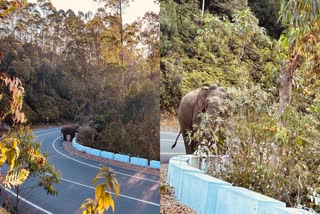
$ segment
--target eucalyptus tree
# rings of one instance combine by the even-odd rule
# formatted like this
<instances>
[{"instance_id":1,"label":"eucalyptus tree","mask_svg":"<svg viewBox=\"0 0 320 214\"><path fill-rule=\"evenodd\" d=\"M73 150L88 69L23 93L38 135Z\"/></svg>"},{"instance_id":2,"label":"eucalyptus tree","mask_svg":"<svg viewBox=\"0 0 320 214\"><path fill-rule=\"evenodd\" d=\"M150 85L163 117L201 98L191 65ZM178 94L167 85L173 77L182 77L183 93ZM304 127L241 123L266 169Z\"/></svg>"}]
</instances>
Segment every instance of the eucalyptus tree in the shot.
<instances>
[{"instance_id":1,"label":"eucalyptus tree","mask_svg":"<svg viewBox=\"0 0 320 214\"><path fill-rule=\"evenodd\" d=\"M144 15L143 20L145 27L141 34L142 39L142 43L146 46L147 52L147 60L149 66L150 64L150 79L152 79L155 75L159 74L160 64L160 19L159 14L157 14L153 12L149 12Z\"/></svg>"},{"instance_id":2,"label":"eucalyptus tree","mask_svg":"<svg viewBox=\"0 0 320 214\"><path fill-rule=\"evenodd\" d=\"M124 38L125 30L125 25L123 20L123 16L125 12L125 9L129 7L129 0L96 0L97 2L104 3L104 7L108 13L109 11L108 16L104 17L109 21L111 27L110 31L111 35L109 36L120 39L119 40L119 44L118 49L120 48L119 59L120 57L120 65L122 66L121 73L121 98L122 102L121 103L120 114L122 119L120 120L121 128L121 142L124 142L125 136L125 128L123 120L124 114L124 108L125 86L125 73L126 67L125 69L124 48L125 42ZM123 149L123 144L121 148Z\"/></svg>"},{"instance_id":3,"label":"eucalyptus tree","mask_svg":"<svg viewBox=\"0 0 320 214\"><path fill-rule=\"evenodd\" d=\"M287 105L291 102L293 81L297 86L301 85L304 89L304 93L310 96L315 92L307 88L311 86L316 87L320 86L319 77L319 66L320 48L319 50L320 39L319 35L320 31L319 23L320 17L320 1L312 0L288 1L282 0L281 3L280 17L279 18L286 29L284 33L280 38L281 43L285 49L286 53L282 69L280 93L280 110L283 111Z\"/></svg>"}]
</instances>

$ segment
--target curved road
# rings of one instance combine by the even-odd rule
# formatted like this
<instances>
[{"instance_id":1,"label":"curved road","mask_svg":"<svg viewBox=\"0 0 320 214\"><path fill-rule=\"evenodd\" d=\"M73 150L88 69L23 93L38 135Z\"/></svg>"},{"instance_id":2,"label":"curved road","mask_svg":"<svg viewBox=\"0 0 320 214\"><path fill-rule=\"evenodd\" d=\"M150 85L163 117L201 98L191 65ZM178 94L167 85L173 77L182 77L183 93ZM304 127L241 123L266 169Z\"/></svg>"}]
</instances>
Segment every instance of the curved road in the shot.
<instances>
[{"instance_id":1,"label":"curved road","mask_svg":"<svg viewBox=\"0 0 320 214\"><path fill-rule=\"evenodd\" d=\"M60 184L53 185L59 193L57 197L47 195L43 188L39 187L28 193L25 191L20 194L21 198L19 206L20 213L28 214L29 213L35 214L40 213L51 213L64 214L79 213L79 208L86 198L93 197L95 188L92 184L92 180L98 172L101 167L106 166L110 167L115 171L116 177L120 185L120 194L115 201L115 214L156 214L160 213L159 176L147 174L132 170L125 169L112 165L104 165L98 162L86 159L66 152L62 147L62 142L60 134L60 128L51 128L47 129L33 131L39 141L42 142L41 151L48 153L48 161L54 165L55 169L60 171L62 179ZM29 178L22 186L25 187L35 185L35 181ZM14 188L11 193L14 198ZM110 208L107 213L113 213Z\"/></svg>"},{"instance_id":2,"label":"curved road","mask_svg":"<svg viewBox=\"0 0 320 214\"><path fill-rule=\"evenodd\" d=\"M180 135L178 140L177 144L174 149L171 149L171 147L174 143L178 135L178 133L172 132L160 132L160 159L161 163L168 163L169 159L174 156L178 155L185 154L185 149L183 141L182 135Z\"/></svg>"}]
</instances>

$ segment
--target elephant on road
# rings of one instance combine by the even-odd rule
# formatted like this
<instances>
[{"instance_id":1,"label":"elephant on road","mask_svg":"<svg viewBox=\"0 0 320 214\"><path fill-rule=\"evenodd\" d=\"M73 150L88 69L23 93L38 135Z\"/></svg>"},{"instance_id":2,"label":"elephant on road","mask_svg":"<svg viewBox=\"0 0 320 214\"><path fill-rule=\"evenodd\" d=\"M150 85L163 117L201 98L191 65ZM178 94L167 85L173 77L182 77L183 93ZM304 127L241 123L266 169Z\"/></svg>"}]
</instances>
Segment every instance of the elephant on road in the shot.
<instances>
[{"instance_id":1,"label":"elephant on road","mask_svg":"<svg viewBox=\"0 0 320 214\"><path fill-rule=\"evenodd\" d=\"M61 129L61 131L63 138L64 141L67 141L67 135L70 135L70 141L72 141L75 136L75 134L78 130L79 127L78 126L73 124L68 124L70 125L64 125Z\"/></svg>"},{"instance_id":2,"label":"elephant on road","mask_svg":"<svg viewBox=\"0 0 320 214\"><path fill-rule=\"evenodd\" d=\"M187 139L187 132L189 131L194 132L194 124L200 124L201 120L198 116L200 112L205 112L209 114L214 118L223 115L226 111L225 102L228 97L228 95L224 89L215 84L203 86L187 93L181 100L178 110L178 117L180 128L180 132L177 138L177 140L181 132L185 146L186 154L193 154L195 151L197 146L197 142L192 142L189 144ZM218 125L214 122L212 129L216 130ZM176 140L172 147L173 149L178 141Z\"/></svg>"}]
</instances>

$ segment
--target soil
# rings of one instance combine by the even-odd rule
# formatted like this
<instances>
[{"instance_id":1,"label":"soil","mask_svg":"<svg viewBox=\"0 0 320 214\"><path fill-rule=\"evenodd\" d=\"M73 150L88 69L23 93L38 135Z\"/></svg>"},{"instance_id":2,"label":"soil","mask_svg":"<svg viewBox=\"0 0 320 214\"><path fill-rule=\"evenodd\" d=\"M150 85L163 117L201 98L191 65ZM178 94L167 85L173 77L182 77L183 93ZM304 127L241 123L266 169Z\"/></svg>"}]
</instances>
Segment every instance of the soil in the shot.
<instances>
[{"instance_id":1,"label":"soil","mask_svg":"<svg viewBox=\"0 0 320 214\"><path fill-rule=\"evenodd\" d=\"M161 164L160 171L160 213L163 214L180 214L178 213L185 214L195 214L197 213L190 208L186 206L179 203L175 198L173 193L173 189L167 185L166 181L168 166L168 164Z\"/></svg>"},{"instance_id":2,"label":"soil","mask_svg":"<svg viewBox=\"0 0 320 214\"><path fill-rule=\"evenodd\" d=\"M161 131L174 132L179 132L180 128L179 127L179 123L177 117L175 116L163 114L161 116L160 125L160 129Z\"/></svg>"}]
</instances>

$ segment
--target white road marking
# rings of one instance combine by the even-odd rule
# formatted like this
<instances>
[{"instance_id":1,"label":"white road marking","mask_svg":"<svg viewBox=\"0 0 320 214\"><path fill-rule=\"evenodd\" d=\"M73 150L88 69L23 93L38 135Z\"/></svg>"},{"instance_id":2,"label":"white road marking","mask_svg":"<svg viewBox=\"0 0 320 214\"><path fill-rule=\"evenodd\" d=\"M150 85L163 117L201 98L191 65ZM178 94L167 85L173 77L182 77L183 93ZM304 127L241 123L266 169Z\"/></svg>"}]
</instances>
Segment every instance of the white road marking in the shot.
<instances>
[{"instance_id":1,"label":"white road marking","mask_svg":"<svg viewBox=\"0 0 320 214\"><path fill-rule=\"evenodd\" d=\"M46 134L34 135L37 137L43 136L49 134L58 132L56 131L51 131L53 132L44 133Z\"/></svg>"},{"instance_id":2,"label":"white road marking","mask_svg":"<svg viewBox=\"0 0 320 214\"><path fill-rule=\"evenodd\" d=\"M162 155L186 155L186 153L177 153L171 152L173 153L159 153Z\"/></svg>"},{"instance_id":3,"label":"white road marking","mask_svg":"<svg viewBox=\"0 0 320 214\"><path fill-rule=\"evenodd\" d=\"M45 213L50 214L54 214L49 211L42 208L31 202L20 196L18 196L20 200L21 200L37 209ZM10 190L6 188L4 188L5 190L6 191L10 193L16 197L17 196L16 193L15 193Z\"/></svg>"},{"instance_id":4,"label":"white road marking","mask_svg":"<svg viewBox=\"0 0 320 214\"><path fill-rule=\"evenodd\" d=\"M178 135L180 133L178 132L164 132L160 131L160 135L161 133L166 134Z\"/></svg>"},{"instance_id":5,"label":"white road marking","mask_svg":"<svg viewBox=\"0 0 320 214\"><path fill-rule=\"evenodd\" d=\"M152 205L159 206L161 205L153 202L143 200L128 196L120 194L118 195L121 197L122 197L137 201L149 204ZM94 187L83 184L70 180L63 178L61 178L61 180L75 184L81 186L95 190L95 188ZM114 195L114 193L109 191L105 191L108 192Z\"/></svg>"},{"instance_id":6,"label":"white road marking","mask_svg":"<svg viewBox=\"0 0 320 214\"><path fill-rule=\"evenodd\" d=\"M54 140L52 144L53 149L58 153L65 157L82 164L85 165L92 167L92 168L101 169L101 167L100 167L86 163L73 158L68 156L57 150L55 146L55 142L60 138L62 137L58 137L55 139ZM151 181L149 182L159 183L159 181L145 178L136 176L134 176L127 174L115 171L113 171L117 174L118 174L130 177L139 179L144 180Z\"/></svg>"},{"instance_id":7,"label":"white road marking","mask_svg":"<svg viewBox=\"0 0 320 214\"><path fill-rule=\"evenodd\" d=\"M45 131L52 129L60 129L60 127L55 127L57 128L51 128L47 129L49 128L46 129L34 130L33 133L37 133Z\"/></svg>"}]
</instances>

